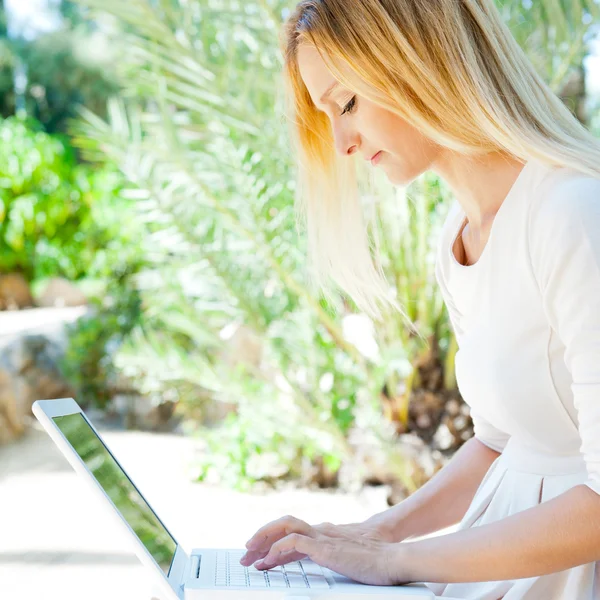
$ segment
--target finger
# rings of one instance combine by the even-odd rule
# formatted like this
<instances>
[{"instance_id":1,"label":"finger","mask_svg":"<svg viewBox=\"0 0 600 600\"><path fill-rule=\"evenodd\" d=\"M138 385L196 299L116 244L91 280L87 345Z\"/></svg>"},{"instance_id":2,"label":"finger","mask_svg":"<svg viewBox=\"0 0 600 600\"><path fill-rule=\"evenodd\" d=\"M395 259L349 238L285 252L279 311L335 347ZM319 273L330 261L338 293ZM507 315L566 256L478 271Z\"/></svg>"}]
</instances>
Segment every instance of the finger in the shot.
<instances>
[{"instance_id":1,"label":"finger","mask_svg":"<svg viewBox=\"0 0 600 600\"><path fill-rule=\"evenodd\" d=\"M254 563L258 560L264 558L268 553L268 549L263 551L253 551L249 550L244 554L240 560L240 564L247 566Z\"/></svg>"},{"instance_id":2,"label":"finger","mask_svg":"<svg viewBox=\"0 0 600 600\"><path fill-rule=\"evenodd\" d=\"M327 520L312 527L313 532L317 532L322 535L339 538L351 539L355 537L348 533L344 529L344 525L335 525ZM269 552L273 543L277 541L273 534L270 539L271 543L263 542L265 546L259 550L248 550L240 560L240 564L247 566L253 564L258 560L263 559ZM305 555L299 556L288 557L287 562L291 562L295 560L301 560ZM249 541L247 545L258 537L258 531ZM279 533L281 539L287 534L281 529ZM269 524L269 526L279 521L279 520Z\"/></svg>"},{"instance_id":3,"label":"finger","mask_svg":"<svg viewBox=\"0 0 600 600\"><path fill-rule=\"evenodd\" d=\"M267 556L270 549L262 551L249 551L241 557L240 561L240 565L247 566L251 565ZM305 556L297 555L299 556L291 556L287 559L287 563L295 560L299 560Z\"/></svg>"},{"instance_id":4,"label":"finger","mask_svg":"<svg viewBox=\"0 0 600 600\"><path fill-rule=\"evenodd\" d=\"M307 523L290 515L287 515L279 519L268 524L257 531L247 543L246 546L249 550L240 560L240 564L247 566L265 557L271 548L272 544L293 532L301 532L307 535L316 535L314 528ZM296 558L289 560L299 560Z\"/></svg>"},{"instance_id":5,"label":"finger","mask_svg":"<svg viewBox=\"0 0 600 600\"><path fill-rule=\"evenodd\" d=\"M288 561L287 554L295 551L295 552L303 554L314 560L313 556L317 553L319 545L319 541L312 537L296 533L292 533L274 544L265 558L255 566L258 568L263 567L271 568L274 566L278 566Z\"/></svg>"},{"instance_id":6,"label":"finger","mask_svg":"<svg viewBox=\"0 0 600 600\"><path fill-rule=\"evenodd\" d=\"M295 550L287 552L281 553L277 564L264 564L262 560L257 561L254 565L255 569L262 570L271 569L277 566L284 565L306 558L306 554L301 553Z\"/></svg>"},{"instance_id":7,"label":"finger","mask_svg":"<svg viewBox=\"0 0 600 600\"><path fill-rule=\"evenodd\" d=\"M336 525L329 522L323 522L312 527L313 532L332 537L348 539L354 539L354 537L345 531L343 525ZM262 550L248 550L244 556L240 559L240 563L245 566L252 564L266 557L272 545L269 545ZM283 564L304 558L306 556L296 553L295 555L286 557L286 563L280 563ZM285 537L285 533L281 530L279 539ZM273 536L272 543L277 541Z\"/></svg>"},{"instance_id":8,"label":"finger","mask_svg":"<svg viewBox=\"0 0 600 600\"><path fill-rule=\"evenodd\" d=\"M268 551L274 542L294 532L301 533L305 535L316 535L312 527L307 523L290 515L286 515L260 528L250 539L246 544L247 550L262 551Z\"/></svg>"}]
</instances>

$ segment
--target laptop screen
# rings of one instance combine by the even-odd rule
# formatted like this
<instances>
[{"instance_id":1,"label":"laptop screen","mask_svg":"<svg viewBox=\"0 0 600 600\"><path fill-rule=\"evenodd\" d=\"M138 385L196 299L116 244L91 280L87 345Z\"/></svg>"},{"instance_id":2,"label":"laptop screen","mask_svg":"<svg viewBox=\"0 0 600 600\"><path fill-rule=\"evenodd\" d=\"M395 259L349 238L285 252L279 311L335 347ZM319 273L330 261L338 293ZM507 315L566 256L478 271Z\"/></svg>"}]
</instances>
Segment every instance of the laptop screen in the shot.
<instances>
[{"instance_id":1,"label":"laptop screen","mask_svg":"<svg viewBox=\"0 0 600 600\"><path fill-rule=\"evenodd\" d=\"M52 417L55 423L94 476L99 484L110 498L123 517L167 576L176 551L177 544L162 523L143 498L134 485L81 413Z\"/></svg>"}]
</instances>

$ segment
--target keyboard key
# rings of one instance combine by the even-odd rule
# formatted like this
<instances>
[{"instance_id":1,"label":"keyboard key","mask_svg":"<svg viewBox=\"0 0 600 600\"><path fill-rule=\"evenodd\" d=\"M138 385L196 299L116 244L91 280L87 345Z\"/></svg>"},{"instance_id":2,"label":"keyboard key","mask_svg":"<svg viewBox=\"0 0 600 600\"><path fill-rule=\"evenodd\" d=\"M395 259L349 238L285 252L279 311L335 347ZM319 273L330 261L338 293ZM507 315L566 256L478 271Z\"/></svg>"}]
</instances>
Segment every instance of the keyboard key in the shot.
<instances>
[{"instance_id":1,"label":"keyboard key","mask_svg":"<svg viewBox=\"0 0 600 600\"><path fill-rule=\"evenodd\" d=\"M269 573L274 572L278 572L283 573L284 571L284 569L282 565L277 565L279 566L271 567L268 570Z\"/></svg>"},{"instance_id":2,"label":"keyboard key","mask_svg":"<svg viewBox=\"0 0 600 600\"><path fill-rule=\"evenodd\" d=\"M307 575L323 575L323 572L321 566L311 561L312 562L302 562L302 566L304 571Z\"/></svg>"},{"instance_id":3,"label":"keyboard key","mask_svg":"<svg viewBox=\"0 0 600 600\"><path fill-rule=\"evenodd\" d=\"M291 573L292 574L288 574L288 579L290 587L292 587L296 588L301 587L306 588L307 586L306 582L303 576L299 574L295 574Z\"/></svg>"},{"instance_id":4,"label":"keyboard key","mask_svg":"<svg viewBox=\"0 0 600 600\"><path fill-rule=\"evenodd\" d=\"M264 574L260 574L256 573L258 574L251 574L249 578L250 586L253 587L266 587L267 584L265 578Z\"/></svg>"},{"instance_id":5,"label":"keyboard key","mask_svg":"<svg viewBox=\"0 0 600 600\"><path fill-rule=\"evenodd\" d=\"M271 587L287 587L287 583L282 573L273 573L269 572L268 575L269 583Z\"/></svg>"},{"instance_id":6,"label":"keyboard key","mask_svg":"<svg viewBox=\"0 0 600 600\"><path fill-rule=\"evenodd\" d=\"M260 570L253 566L250 566L246 568L246 569L248 573L258 573L262 574L266 571L262 570Z\"/></svg>"},{"instance_id":7,"label":"keyboard key","mask_svg":"<svg viewBox=\"0 0 600 600\"><path fill-rule=\"evenodd\" d=\"M287 573L291 573L302 574L303 572L302 568L299 563L291 563L285 565L285 572Z\"/></svg>"},{"instance_id":8,"label":"keyboard key","mask_svg":"<svg viewBox=\"0 0 600 600\"><path fill-rule=\"evenodd\" d=\"M306 579L308 579L308 584L310 588L315 589L327 589L330 587L328 581L323 577L310 576Z\"/></svg>"}]
</instances>

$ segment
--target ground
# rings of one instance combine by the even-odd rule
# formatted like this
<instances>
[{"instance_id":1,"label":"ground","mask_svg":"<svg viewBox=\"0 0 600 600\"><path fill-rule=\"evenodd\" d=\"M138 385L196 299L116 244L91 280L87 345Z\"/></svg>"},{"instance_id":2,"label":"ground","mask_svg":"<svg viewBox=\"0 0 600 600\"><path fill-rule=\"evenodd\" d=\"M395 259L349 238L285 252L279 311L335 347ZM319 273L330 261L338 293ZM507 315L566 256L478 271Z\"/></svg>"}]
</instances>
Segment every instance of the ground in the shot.
<instances>
[{"instance_id":1,"label":"ground","mask_svg":"<svg viewBox=\"0 0 600 600\"><path fill-rule=\"evenodd\" d=\"M0 598L27 600L80 600L84 589L86 600L114 599L149 600L147 572L127 545L128 541L112 524L42 428L34 420L33 427L18 442L0 449ZM342 523L361 520L386 508L384 487L367 488L359 496L330 491L288 490L257 494L246 494L190 481L189 466L194 455L195 441L178 435L106 430L98 426L108 445L178 541L188 547L228 547L241 548L256 529L269 521L289 513L312 523L327 521Z\"/></svg>"}]
</instances>

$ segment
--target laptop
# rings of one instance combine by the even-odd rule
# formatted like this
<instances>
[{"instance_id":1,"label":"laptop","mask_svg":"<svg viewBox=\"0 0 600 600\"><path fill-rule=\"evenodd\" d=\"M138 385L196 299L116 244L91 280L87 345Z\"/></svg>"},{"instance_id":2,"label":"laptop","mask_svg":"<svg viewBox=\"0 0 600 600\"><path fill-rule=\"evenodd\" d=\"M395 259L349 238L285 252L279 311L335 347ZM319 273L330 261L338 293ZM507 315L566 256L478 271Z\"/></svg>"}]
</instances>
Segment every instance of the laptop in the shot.
<instances>
[{"instance_id":1,"label":"laptop","mask_svg":"<svg viewBox=\"0 0 600 600\"><path fill-rule=\"evenodd\" d=\"M106 507L118 527L129 536L134 551L140 560L153 574L158 597L162 600L190 600L240 597L242 590L244 598L275 600L281 598L300 600L315 598L363 597L374 594L391 596L395 600L414 600L418 598L435 598L434 592L423 583L413 583L395 586L375 586L362 584L321 566L307 558L262 571L251 566L245 567L239 562L246 549L195 548L188 552L176 540L125 471L75 400L65 399L35 401L32 407L33 413L81 478Z\"/></svg>"}]
</instances>

